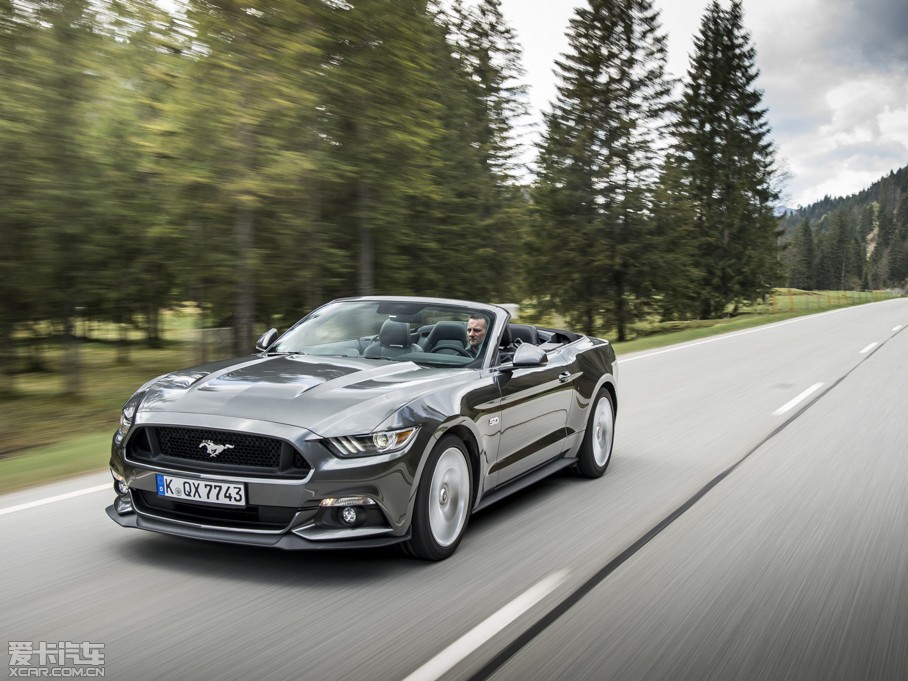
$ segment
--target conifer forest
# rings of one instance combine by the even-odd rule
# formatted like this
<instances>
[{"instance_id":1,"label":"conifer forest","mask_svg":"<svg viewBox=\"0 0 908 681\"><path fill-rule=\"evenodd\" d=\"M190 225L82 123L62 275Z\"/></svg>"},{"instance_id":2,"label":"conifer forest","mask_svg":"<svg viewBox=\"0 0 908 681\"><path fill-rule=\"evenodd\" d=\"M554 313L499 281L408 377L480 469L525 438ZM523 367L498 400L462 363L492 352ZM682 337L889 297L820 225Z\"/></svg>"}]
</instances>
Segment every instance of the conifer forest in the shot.
<instances>
[{"instance_id":1,"label":"conifer forest","mask_svg":"<svg viewBox=\"0 0 908 681\"><path fill-rule=\"evenodd\" d=\"M190 0L161 4L146 0L0 0L0 348L40 328L71 337L77 318L142 328L151 344L160 336L160 310L191 300L209 327L233 327L237 351L251 351L251 341L270 325L282 328L334 297L363 294L410 294L522 303L539 315L554 314L579 330L622 339L639 318L686 319L721 317L781 286L847 288L902 286L908 276L908 175L900 171L864 194L778 215L782 181L755 66L755 51L740 3L705 2L687 73L678 83L666 72L666 38L653 0L588 0L568 25L569 50L553 65L558 92L528 150L527 99L519 44L503 18L499 0Z\"/></svg>"}]
</instances>

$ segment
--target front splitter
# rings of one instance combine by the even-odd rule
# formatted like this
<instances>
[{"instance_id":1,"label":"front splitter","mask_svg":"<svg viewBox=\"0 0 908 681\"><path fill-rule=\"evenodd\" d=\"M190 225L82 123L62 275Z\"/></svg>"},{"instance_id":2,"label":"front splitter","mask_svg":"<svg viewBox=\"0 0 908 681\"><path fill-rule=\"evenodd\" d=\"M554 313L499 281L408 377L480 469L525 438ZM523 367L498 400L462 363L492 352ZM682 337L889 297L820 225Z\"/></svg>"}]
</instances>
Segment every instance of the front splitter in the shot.
<instances>
[{"instance_id":1,"label":"front splitter","mask_svg":"<svg viewBox=\"0 0 908 681\"><path fill-rule=\"evenodd\" d=\"M215 542L295 551L376 548L398 544L410 539L409 533L400 536L370 537L349 540L337 539L322 541L310 541L290 532L279 534L268 534L222 530L205 527L199 527L167 522L159 519L144 517L134 512L120 515L112 504L105 509L108 516L122 527L145 530L170 535Z\"/></svg>"}]
</instances>

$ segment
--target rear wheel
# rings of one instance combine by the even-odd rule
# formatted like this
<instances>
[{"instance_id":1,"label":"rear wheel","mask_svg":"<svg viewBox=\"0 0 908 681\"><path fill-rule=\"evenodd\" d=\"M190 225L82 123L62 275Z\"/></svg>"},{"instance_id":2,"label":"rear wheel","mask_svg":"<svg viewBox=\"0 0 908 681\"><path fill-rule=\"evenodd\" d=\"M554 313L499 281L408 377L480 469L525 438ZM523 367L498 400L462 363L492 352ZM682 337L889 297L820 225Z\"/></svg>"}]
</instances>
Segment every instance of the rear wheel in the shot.
<instances>
[{"instance_id":1,"label":"rear wheel","mask_svg":"<svg viewBox=\"0 0 908 681\"><path fill-rule=\"evenodd\" d=\"M609 464L611 457L614 438L615 415L611 395L606 388L601 388L592 406L584 437L574 469L580 476L588 478L597 478L602 476Z\"/></svg>"},{"instance_id":2,"label":"rear wheel","mask_svg":"<svg viewBox=\"0 0 908 681\"><path fill-rule=\"evenodd\" d=\"M418 488L412 521L411 538L404 546L405 552L414 557L426 560L441 560L453 554L461 540L469 518L472 497L471 492L471 473L468 454L462 441L449 434L439 441L430 454Z\"/></svg>"}]
</instances>

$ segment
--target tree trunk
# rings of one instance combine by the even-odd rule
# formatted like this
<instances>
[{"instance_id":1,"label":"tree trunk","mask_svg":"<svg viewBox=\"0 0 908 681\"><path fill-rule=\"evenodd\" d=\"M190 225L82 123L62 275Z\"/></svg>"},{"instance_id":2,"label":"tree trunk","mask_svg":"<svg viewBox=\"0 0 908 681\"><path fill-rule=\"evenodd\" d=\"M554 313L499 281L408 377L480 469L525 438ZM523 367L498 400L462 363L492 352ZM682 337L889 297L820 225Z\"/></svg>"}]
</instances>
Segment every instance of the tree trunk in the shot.
<instances>
[{"instance_id":1,"label":"tree trunk","mask_svg":"<svg viewBox=\"0 0 908 681\"><path fill-rule=\"evenodd\" d=\"M64 321L64 356L65 394L71 396L76 396L80 394L81 390L81 375L80 358L78 340L75 335L75 321L73 315L68 315Z\"/></svg>"},{"instance_id":2,"label":"tree trunk","mask_svg":"<svg viewBox=\"0 0 908 681\"><path fill-rule=\"evenodd\" d=\"M358 270L359 295L371 295L374 291L374 274L373 265L374 261L372 228L369 222L369 190L365 180L359 180L357 201L358 207L357 213L359 245Z\"/></svg>"},{"instance_id":3,"label":"tree trunk","mask_svg":"<svg viewBox=\"0 0 908 681\"><path fill-rule=\"evenodd\" d=\"M128 326L122 319L119 324L119 337L117 347L117 364L124 365L129 363L129 351L128 330Z\"/></svg>"},{"instance_id":4,"label":"tree trunk","mask_svg":"<svg viewBox=\"0 0 908 681\"><path fill-rule=\"evenodd\" d=\"M253 324L254 308L254 237L255 219L251 196L241 190L236 199L234 222L234 237L237 250L238 266L236 277L237 292L234 310L234 351L238 355L251 351L254 338ZM249 128L246 124L240 124L236 132L239 144L239 175L244 182L253 173L254 138Z\"/></svg>"},{"instance_id":5,"label":"tree trunk","mask_svg":"<svg viewBox=\"0 0 908 681\"><path fill-rule=\"evenodd\" d=\"M320 265L321 261L320 248L321 232L321 184L316 180L313 184L309 205L309 235L310 235L308 252L309 266L309 273L306 284L306 312L310 312L322 304L323 300Z\"/></svg>"},{"instance_id":6,"label":"tree trunk","mask_svg":"<svg viewBox=\"0 0 908 681\"><path fill-rule=\"evenodd\" d=\"M0 382L0 396L12 396L15 392L15 382L17 363L17 346L13 337L13 325L5 320L0 326Z\"/></svg>"},{"instance_id":7,"label":"tree trunk","mask_svg":"<svg viewBox=\"0 0 908 681\"><path fill-rule=\"evenodd\" d=\"M590 300L588 301L584 310L584 333L589 336L595 335L595 310Z\"/></svg>"},{"instance_id":8,"label":"tree trunk","mask_svg":"<svg viewBox=\"0 0 908 681\"><path fill-rule=\"evenodd\" d=\"M252 207L242 202L236 209L234 228L234 234L238 252L237 293L234 310L234 352L239 355L250 351L253 338L254 280L253 248L254 238L254 219Z\"/></svg>"},{"instance_id":9,"label":"tree trunk","mask_svg":"<svg viewBox=\"0 0 908 681\"><path fill-rule=\"evenodd\" d=\"M628 315L626 307L624 277L621 272L617 272L614 279L615 289L615 310L617 333L617 342L623 342L627 340L627 329Z\"/></svg>"},{"instance_id":10,"label":"tree trunk","mask_svg":"<svg viewBox=\"0 0 908 681\"><path fill-rule=\"evenodd\" d=\"M147 346L154 348L158 348L162 346L162 341L160 329L160 310L154 305L150 305L147 310L146 329Z\"/></svg>"}]
</instances>

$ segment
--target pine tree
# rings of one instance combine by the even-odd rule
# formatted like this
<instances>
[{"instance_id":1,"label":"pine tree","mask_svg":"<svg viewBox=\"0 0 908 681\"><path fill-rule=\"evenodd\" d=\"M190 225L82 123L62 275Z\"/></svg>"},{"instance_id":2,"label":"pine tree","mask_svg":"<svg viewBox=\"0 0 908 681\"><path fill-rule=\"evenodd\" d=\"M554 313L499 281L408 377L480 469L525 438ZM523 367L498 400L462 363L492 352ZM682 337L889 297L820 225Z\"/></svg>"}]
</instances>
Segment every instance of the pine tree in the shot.
<instances>
[{"instance_id":1,"label":"pine tree","mask_svg":"<svg viewBox=\"0 0 908 681\"><path fill-rule=\"evenodd\" d=\"M167 124L176 128L171 145L174 155L174 183L180 186L181 214L194 233L189 242L206 265L207 296L218 316L229 318L234 330L234 351L246 352L253 341L261 245L275 226L273 215L275 200L291 191L307 193L312 159L296 149L298 136L306 137L307 130L293 130L301 112L312 112L315 74L300 70L300 58L312 51L315 38L310 16L321 3L292 0L238 4L225 0L191 0L186 14L196 35L184 75L171 101L172 115Z\"/></svg>"},{"instance_id":2,"label":"pine tree","mask_svg":"<svg viewBox=\"0 0 908 681\"><path fill-rule=\"evenodd\" d=\"M650 283L647 293L653 298L653 307L662 320L684 320L696 318L699 282L704 274L697 264L696 242L693 236L693 223L694 209L682 189L680 169L669 163L664 163L655 198L653 223L647 249L638 256L638 264Z\"/></svg>"},{"instance_id":3,"label":"pine tree","mask_svg":"<svg viewBox=\"0 0 908 681\"><path fill-rule=\"evenodd\" d=\"M495 281L496 277L469 276L465 273L487 271L485 267L476 266L475 253L484 246L482 232L478 227L482 221L486 197L494 193L488 188L491 182L480 146L478 126L480 106L475 84L464 63L465 56L456 43L464 28L457 22L467 14L445 13L436 8L431 48L433 90L428 96L439 104L439 134L434 145L431 169L432 190L411 204L411 217L422 234L410 244L409 259L416 266L407 268L411 273L404 289L422 294L464 298L482 298L487 292L478 290L477 282ZM429 268L418 263L434 263ZM464 273L455 277L451 273Z\"/></svg>"},{"instance_id":4,"label":"pine tree","mask_svg":"<svg viewBox=\"0 0 908 681\"><path fill-rule=\"evenodd\" d=\"M823 289L844 290L860 288L865 278L866 250L854 217L848 208L842 207L832 213L827 226L818 243L817 278L817 287Z\"/></svg>"},{"instance_id":5,"label":"pine tree","mask_svg":"<svg viewBox=\"0 0 908 681\"><path fill-rule=\"evenodd\" d=\"M777 221L773 214L773 204L776 199L774 153L764 109L761 105L762 92L754 85L759 73L755 65L755 50L743 25L743 14L740 0L734 0L726 11L714 0L708 7L702 20L682 99L671 162L682 170L684 193L694 209L693 227L696 235L698 258L703 274L699 304L700 316L706 318L722 316L730 305L765 295L776 279L778 270Z\"/></svg>"},{"instance_id":6,"label":"pine tree","mask_svg":"<svg viewBox=\"0 0 908 681\"><path fill-rule=\"evenodd\" d=\"M40 247L35 253L34 279L40 282L43 295L35 301L37 313L60 324L65 342L65 393L78 394L82 388L79 346L76 336L76 319L90 302L92 284L87 249L97 218L94 190L97 185L97 169L88 151L93 141L87 133L92 115L92 104L98 85L93 75L96 71L93 62L99 43L95 9L88 0L75 0L60 3L47 0L35 4L36 30L32 33L29 101L37 109L35 119L29 122L29 133L35 141L29 150L36 162L31 194L35 228L34 238Z\"/></svg>"},{"instance_id":7,"label":"pine tree","mask_svg":"<svg viewBox=\"0 0 908 681\"><path fill-rule=\"evenodd\" d=\"M35 277L29 266L34 261L35 245L33 235L36 227L34 211L30 209L31 180L36 172L36 160L28 146L32 122L39 115L26 98L29 63L31 59L29 48L32 31L10 0L0 0L0 113L0 232L0 302L0 394L14 392L17 355L14 334L15 323L29 319L35 296L41 291L43 282Z\"/></svg>"},{"instance_id":8,"label":"pine tree","mask_svg":"<svg viewBox=\"0 0 908 681\"><path fill-rule=\"evenodd\" d=\"M154 131L161 129L164 115L160 109L171 77L166 75L178 66L174 42L179 36L173 29L173 17L153 3L136 0L122 0L112 3L98 31L102 37L95 70L99 83L92 108L93 114L86 131L91 137L90 155L98 173L92 201L97 205L96 224L88 239L88 268L94 273L90 299L86 304L93 318L115 323L120 329L119 362L128 361L127 326L143 321L150 345L161 343L160 310L172 302L178 278L175 265L184 251L175 225L169 221L169 208L164 188L170 169L157 167L156 155L169 153L159 146Z\"/></svg>"},{"instance_id":9,"label":"pine tree","mask_svg":"<svg viewBox=\"0 0 908 681\"><path fill-rule=\"evenodd\" d=\"M424 237L427 226L414 223L412 210L423 198L435 194L433 170L439 164L435 144L441 134L441 110L434 96L432 49L435 30L424 0L363 0L352 5L338 3L325 29L333 42L324 70L326 126L322 131L333 149L325 162L333 181L330 214L345 247L355 244L356 262L350 269L355 279L346 283L348 292L370 293L400 291L407 279L408 256L414 243Z\"/></svg>"},{"instance_id":10,"label":"pine tree","mask_svg":"<svg viewBox=\"0 0 908 681\"><path fill-rule=\"evenodd\" d=\"M666 42L651 0L591 0L588 7L579 8L569 27L569 52L556 63L560 82L552 111L544 115L545 129L539 151L538 180L533 193L539 219L533 242L537 253L535 290L553 307L567 313L575 324L592 334L607 316L617 329L618 340L625 340L628 325L635 315L634 299L650 289L651 279L643 263L653 252L653 204L657 178L661 123L665 122L669 106L670 82L665 74Z\"/></svg>"},{"instance_id":11,"label":"pine tree","mask_svg":"<svg viewBox=\"0 0 908 681\"><path fill-rule=\"evenodd\" d=\"M495 276L474 278L470 294L479 299L505 297L514 291L519 280L526 213L526 198L519 185L523 180L521 134L528 114L526 86L522 82L524 71L520 63L521 51L514 32L505 22L499 0L482 0L475 7L465 8L461 2L453 3L448 23L449 39L466 77L464 83L469 99L466 118L456 124L470 130L468 144L476 149L480 176L475 186L478 213L466 231L464 247L471 253L471 266L483 272L496 272Z\"/></svg>"},{"instance_id":12,"label":"pine tree","mask_svg":"<svg viewBox=\"0 0 908 681\"><path fill-rule=\"evenodd\" d=\"M504 181L515 183L521 179L520 157L521 153L520 132L528 114L526 85L521 82L525 72L520 63L521 52L514 30L507 25L502 14L500 0L482 0L473 8L467 11L460 2L453 3L452 11L454 18L449 39L458 51L464 68L473 86L472 93L478 106L476 126L480 151L489 173Z\"/></svg>"},{"instance_id":13,"label":"pine tree","mask_svg":"<svg viewBox=\"0 0 908 681\"><path fill-rule=\"evenodd\" d=\"M805 290L811 290L815 288L815 261L816 255L815 250L813 230L808 219L804 219L796 235L789 247L789 260L790 264L789 277L789 286Z\"/></svg>"},{"instance_id":14,"label":"pine tree","mask_svg":"<svg viewBox=\"0 0 908 681\"><path fill-rule=\"evenodd\" d=\"M908 287L908 190L902 192L900 201L896 212L895 223L890 246L888 247L889 257L889 284L904 288Z\"/></svg>"}]
</instances>

